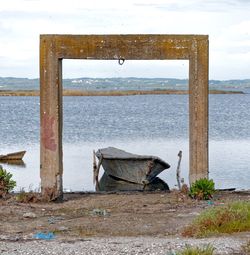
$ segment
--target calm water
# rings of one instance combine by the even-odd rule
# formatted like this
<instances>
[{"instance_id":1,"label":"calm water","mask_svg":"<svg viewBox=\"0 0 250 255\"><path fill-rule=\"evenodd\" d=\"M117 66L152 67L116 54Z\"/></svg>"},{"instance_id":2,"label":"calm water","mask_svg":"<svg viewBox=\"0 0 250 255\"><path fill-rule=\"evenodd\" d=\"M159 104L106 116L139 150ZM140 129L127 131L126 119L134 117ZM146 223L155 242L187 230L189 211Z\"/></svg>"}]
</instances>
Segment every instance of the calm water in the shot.
<instances>
[{"instance_id":1,"label":"calm water","mask_svg":"<svg viewBox=\"0 0 250 255\"><path fill-rule=\"evenodd\" d=\"M92 150L108 146L114 146L134 153L155 155L160 157L172 165L170 169L160 175L172 187L176 185L175 175L179 149L183 151L183 158L181 168L181 174L188 183L188 97L184 95L149 95L145 96L107 97L64 97L64 131L63 135L64 157L64 188L74 190L93 190L92 179ZM225 188L250 189L250 159L249 155L250 149L250 113L249 109L250 101L250 94L242 95L210 95L209 111L210 115L209 124L210 131L209 150L210 177L214 179L217 188ZM39 174L39 97L0 97L0 139L1 143L0 154L21 150L27 150L24 160L26 167L16 167L9 165L4 165L5 168L12 172L17 183L17 189L24 188L38 188L40 183Z\"/></svg>"}]
</instances>

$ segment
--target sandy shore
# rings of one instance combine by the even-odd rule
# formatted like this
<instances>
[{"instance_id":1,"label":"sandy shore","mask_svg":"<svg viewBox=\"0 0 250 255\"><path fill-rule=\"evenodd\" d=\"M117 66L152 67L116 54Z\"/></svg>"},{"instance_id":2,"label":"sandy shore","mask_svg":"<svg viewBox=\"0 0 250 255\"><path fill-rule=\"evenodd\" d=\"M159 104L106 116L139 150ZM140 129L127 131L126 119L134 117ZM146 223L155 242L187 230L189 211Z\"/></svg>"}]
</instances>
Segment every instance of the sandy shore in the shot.
<instances>
[{"instance_id":1,"label":"sandy shore","mask_svg":"<svg viewBox=\"0 0 250 255\"><path fill-rule=\"evenodd\" d=\"M184 90L152 90L148 91L144 90L135 90L113 91L96 91L76 90L63 90L63 95L66 96L119 96L140 95L158 95L171 94L182 95L190 93L188 92L190 91ZM0 96L39 96L40 92L41 91L35 90L0 90ZM214 90L210 90L209 93L212 94L243 94L243 92L241 91L232 91Z\"/></svg>"}]
</instances>

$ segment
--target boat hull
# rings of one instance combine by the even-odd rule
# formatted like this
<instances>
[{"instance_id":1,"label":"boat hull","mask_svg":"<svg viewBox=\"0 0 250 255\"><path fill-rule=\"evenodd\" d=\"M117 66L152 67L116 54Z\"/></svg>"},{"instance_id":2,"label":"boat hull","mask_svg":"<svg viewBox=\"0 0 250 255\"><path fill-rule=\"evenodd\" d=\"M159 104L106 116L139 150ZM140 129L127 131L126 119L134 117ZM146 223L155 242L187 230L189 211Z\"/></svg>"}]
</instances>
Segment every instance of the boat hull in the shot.
<instances>
[{"instance_id":1,"label":"boat hull","mask_svg":"<svg viewBox=\"0 0 250 255\"><path fill-rule=\"evenodd\" d=\"M22 160L23 156L25 155L26 151L21 151L17 152L4 155L0 155L0 161L11 161Z\"/></svg>"},{"instance_id":2,"label":"boat hull","mask_svg":"<svg viewBox=\"0 0 250 255\"><path fill-rule=\"evenodd\" d=\"M100 161L106 174L129 182L141 184L145 185L153 181L156 176L164 170L170 167L170 165L164 161L157 157L151 156L144 156L128 153L124 151L112 147L101 149L97 151L96 155Z\"/></svg>"}]
</instances>

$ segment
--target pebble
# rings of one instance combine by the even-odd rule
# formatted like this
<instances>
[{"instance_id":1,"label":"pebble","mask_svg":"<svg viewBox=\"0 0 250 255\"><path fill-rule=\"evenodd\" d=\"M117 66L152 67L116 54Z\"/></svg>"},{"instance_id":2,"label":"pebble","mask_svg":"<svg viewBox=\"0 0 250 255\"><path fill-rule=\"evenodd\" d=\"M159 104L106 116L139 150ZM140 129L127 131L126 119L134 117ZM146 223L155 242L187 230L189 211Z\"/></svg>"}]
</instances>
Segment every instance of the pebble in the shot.
<instances>
[{"instance_id":1,"label":"pebble","mask_svg":"<svg viewBox=\"0 0 250 255\"><path fill-rule=\"evenodd\" d=\"M64 218L60 216L56 217L53 216L48 218L48 223L50 224L54 224L63 220L64 220Z\"/></svg>"},{"instance_id":2,"label":"pebble","mask_svg":"<svg viewBox=\"0 0 250 255\"><path fill-rule=\"evenodd\" d=\"M103 216L107 216L110 214L104 209L93 209L92 214L91 212L92 215Z\"/></svg>"},{"instance_id":3,"label":"pebble","mask_svg":"<svg viewBox=\"0 0 250 255\"><path fill-rule=\"evenodd\" d=\"M25 213L23 215L24 218L36 218L37 217L35 213L29 212Z\"/></svg>"},{"instance_id":4,"label":"pebble","mask_svg":"<svg viewBox=\"0 0 250 255\"><path fill-rule=\"evenodd\" d=\"M194 216L199 216L201 214L198 212L192 212L190 213L189 214L189 215Z\"/></svg>"},{"instance_id":5,"label":"pebble","mask_svg":"<svg viewBox=\"0 0 250 255\"><path fill-rule=\"evenodd\" d=\"M68 231L69 229L70 228L65 226L61 226L57 229L60 231Z\"/></svg>"}]
</instances>

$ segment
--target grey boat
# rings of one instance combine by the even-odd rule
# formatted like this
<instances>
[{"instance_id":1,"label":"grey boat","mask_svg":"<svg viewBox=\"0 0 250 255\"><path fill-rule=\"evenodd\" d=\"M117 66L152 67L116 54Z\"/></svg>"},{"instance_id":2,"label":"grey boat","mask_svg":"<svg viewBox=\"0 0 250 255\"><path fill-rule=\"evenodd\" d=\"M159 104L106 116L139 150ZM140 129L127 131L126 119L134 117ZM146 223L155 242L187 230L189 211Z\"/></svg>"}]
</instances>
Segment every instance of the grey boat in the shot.
<instances>
[{"instance_id":1,"label":"grey boat","mask_svg":"<svg viewBox=\"0 0 250 255\"><path fill-rule=\"evenodd\" d=\"M125 151L112 147L107 147L109 148L100 149L95 153L106 174L112 177L118 178L128 182L141 184L146 185L150 183L154 180L156 176L164 170L169 168L170 166L169 164L159 158L155 156L146 156L129 153Z\"/></svg>"}]
</instances>

